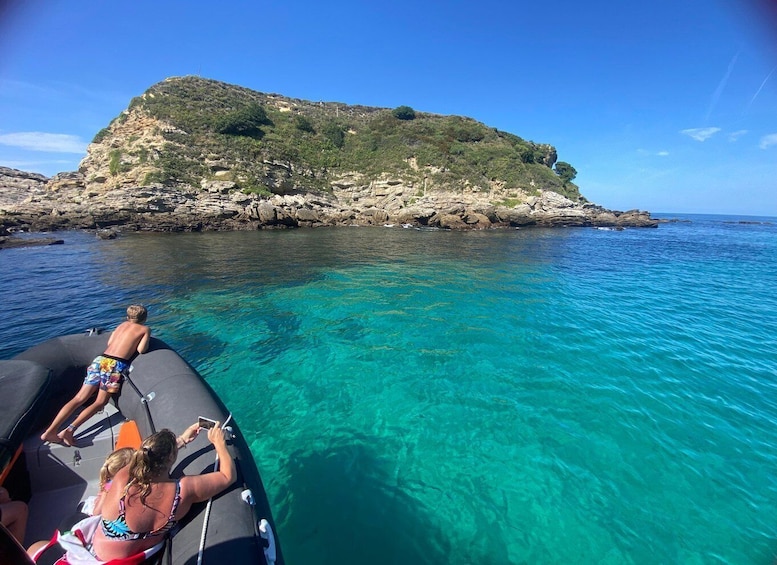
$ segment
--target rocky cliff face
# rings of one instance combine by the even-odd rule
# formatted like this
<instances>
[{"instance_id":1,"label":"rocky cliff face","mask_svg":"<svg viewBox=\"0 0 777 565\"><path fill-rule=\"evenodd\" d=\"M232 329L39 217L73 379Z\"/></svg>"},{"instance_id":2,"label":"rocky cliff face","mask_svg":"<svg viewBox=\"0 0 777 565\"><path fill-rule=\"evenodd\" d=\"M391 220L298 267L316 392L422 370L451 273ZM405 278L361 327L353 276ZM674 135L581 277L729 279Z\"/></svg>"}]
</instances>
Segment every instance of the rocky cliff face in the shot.
<instances>
[{"instance_id":1,"label":"rocky cliff face","mask_svg":"<svg viewBox=\"0 0 777 565\"><path fill-rule=\"evenodd\" d=\"M35 193L42 194L45 192L45 185L48 180L44 175L36 174L0 166L0 186L2 202L5 206L11 206L19 204L32 197Z\"/></svg>"},{"instance_id":2,"label":"rocky cliff face","mask_svg":"<svg viewBox=\"0 0 777 565\"><path fill-rule=\"evenodd\" d=\"M482 229L495 227L549 226L654 227L658 224L648 213L639 211L616 212L591 204L578 204L552 191L544 191L534 196L520 195L520 203L512 205L494 204L500 200L516 199L515 190L508 193L495 189L486 195L480 192L436 192L424 194L423 187L409 186L398 179L387 178L379 181L363 182L359 173L353 173L341 179L330 193L301 192L265 197L233 191L231 181L212 181L201 189L178 189L159 185L143 186L99 182L99 173L89 183L83 172L61 173L49 179L43 176L2 168L0 172L0 224L8 230L48 231L66 229L98 229L112 227L131 230L174 231L223 230L326 226L404 224L454 229Z\"/></svg>"},{"instance_id":3,"label":"rocky cliff face","mask_svg":"<svg viewBox=\"0 0 777 565\"><path fill-rule=\"evenodd\" d=\"M84 186L88 195L96 196L117 188L131 190L135 187L143 186L145 177L156 169L153 164L163 152L166 141L162 135L163 132L178 132L174 126L158 119L135 111L126 110L109 127L109 133L100 142L89 144L87 154L80 164L79 170L82 174L80 181Z\"/></svg>"}]
</instances>

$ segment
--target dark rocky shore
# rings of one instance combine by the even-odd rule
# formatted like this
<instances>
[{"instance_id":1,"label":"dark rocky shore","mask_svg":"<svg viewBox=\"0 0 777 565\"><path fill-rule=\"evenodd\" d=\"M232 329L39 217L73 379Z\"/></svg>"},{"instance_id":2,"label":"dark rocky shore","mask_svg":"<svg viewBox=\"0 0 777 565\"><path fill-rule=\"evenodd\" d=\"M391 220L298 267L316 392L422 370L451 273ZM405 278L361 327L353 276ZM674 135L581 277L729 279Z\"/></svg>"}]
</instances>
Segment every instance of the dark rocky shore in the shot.
<instances>
[{"instance_id":1,"label":"dark rocky shore","mask_svg":"<svg viewBox=\"0 0 777 565\"><path fill-rule=\"evenodd\" d=\"M19 242L9 242L7 235L15 231L41 232L76 229L109 230L101 232L105 238L118 231L175 231L244 230L330 226L405 224L459 230L492 228L585 226L602 227L656 227L659 223L646 212L635 210L625 212L611 211L595 205L576 203L553 191L544 191L513 207L494 205L482 193L438 192L409 201L404 196L408 188L393 182L372 182L363 187L357 181L340 183L330 192L301 192L263 197L234 190L233 183L214 181L198 190L165 187L161 185L141 186L124 186L98 193L88 190L82 172L62 173L50 178L38 174L0 167L0 235L6 238L0 245L6 247Z\"/></svg>"}]
</instances>

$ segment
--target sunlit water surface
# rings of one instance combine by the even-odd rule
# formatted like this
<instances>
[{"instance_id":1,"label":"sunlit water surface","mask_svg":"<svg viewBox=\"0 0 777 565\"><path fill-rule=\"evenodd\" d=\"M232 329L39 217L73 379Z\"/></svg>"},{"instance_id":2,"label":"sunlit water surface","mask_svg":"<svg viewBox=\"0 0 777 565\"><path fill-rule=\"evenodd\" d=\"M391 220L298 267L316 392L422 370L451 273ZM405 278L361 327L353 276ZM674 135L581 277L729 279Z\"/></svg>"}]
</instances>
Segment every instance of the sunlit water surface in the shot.
<instances>
[{"instance_id":1,"label":"sunlit water surface","mask_svg":"<svg viewBox=\"0 0 777 565\"><path fill-rule=\"evenodd\" d=\"M118 324L128 302L148 304L153 333L173 346L204 375L234 413L248 439L268 490L287 562L297 564L773 563L777 546L777 219L689 216L655 229L612 231L590 229L512 230L464 233L375 228L192 234L137 234L106 242L84 233L58 234L66 245L0 251L0 292L5 320L0 326L1 357L9 357L48 337Z\"/></svg>"}]
</instances>

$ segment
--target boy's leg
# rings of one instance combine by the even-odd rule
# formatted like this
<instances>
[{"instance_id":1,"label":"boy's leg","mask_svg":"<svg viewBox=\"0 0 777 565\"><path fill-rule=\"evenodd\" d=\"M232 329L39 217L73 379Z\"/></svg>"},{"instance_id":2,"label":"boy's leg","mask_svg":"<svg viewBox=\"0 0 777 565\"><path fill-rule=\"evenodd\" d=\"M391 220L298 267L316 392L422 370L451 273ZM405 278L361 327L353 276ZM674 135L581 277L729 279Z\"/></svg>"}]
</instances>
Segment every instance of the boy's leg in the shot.
<instances>
[{"instance_id":1,"label":"boy's leg","mask_svg":"<svg viewBox=\"0 0 777 565\"><path fill-rule=\"evenodd\" d=\"M66 445L71 446L74 442L73 434L78 427L92 416L104 408L111 396L110 392L100 389L94 402L83 410L68 427L57 435Z\"/></svg>"},{"instance_id":2,"label":"boy's leg","mask_svg":"<svg viewBox=\"0 0 777 565\"><path fill-rule=\"evenodd\" d=\"M73 413L77 408L87 402L97 389L97 385L83 384L77 395L62 407L50 425L41 436L41 440L51 442L58 442L62 439L56 433L62 425Z\"/></svg>"}]
</instances>

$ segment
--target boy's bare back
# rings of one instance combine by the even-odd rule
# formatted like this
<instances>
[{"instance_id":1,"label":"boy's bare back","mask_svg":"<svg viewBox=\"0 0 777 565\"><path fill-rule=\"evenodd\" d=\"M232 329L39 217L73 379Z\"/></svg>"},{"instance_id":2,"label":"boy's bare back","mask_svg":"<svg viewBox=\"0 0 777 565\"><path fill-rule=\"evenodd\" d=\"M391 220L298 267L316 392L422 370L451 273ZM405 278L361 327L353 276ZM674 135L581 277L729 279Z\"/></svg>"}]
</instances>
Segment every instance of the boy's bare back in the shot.
<instances>
[{"instance_id":1,"label":"boy's bare back","mask_svg":"<svg viewBox=\"0 0 777 565\"><path fill-rule=\"evenodd\" d=\"M110 337L104 354L117 358L129 360L137 353L144 353L148 348L150 337L150 328L142 323L146 321L146 309L138 305L132 305L127 310L127 320L119 325L113 332Z\"/></svg>"}]
</instances>

